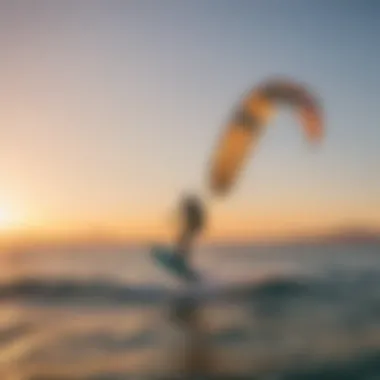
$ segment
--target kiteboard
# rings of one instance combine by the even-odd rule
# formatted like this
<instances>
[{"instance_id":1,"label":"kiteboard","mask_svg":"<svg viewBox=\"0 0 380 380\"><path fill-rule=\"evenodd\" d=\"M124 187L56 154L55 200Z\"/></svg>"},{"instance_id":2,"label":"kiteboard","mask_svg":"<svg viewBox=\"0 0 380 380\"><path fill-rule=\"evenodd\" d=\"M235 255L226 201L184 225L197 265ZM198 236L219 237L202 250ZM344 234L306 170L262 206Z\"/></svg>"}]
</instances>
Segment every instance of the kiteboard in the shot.
<instances>
[{"instance_id":1,"label":"kiteboard","mask_svg":"<svg viewBox=\"0 0 380 380\"><path fill-rule=\"evenodd\" d=\"M177 253L176 249L166 246L154 246L151 251L151 254L155 262L171 274L183 281L190 282L199 282L201 278L199 274L191 265L186 262L182 256Z\"/></svg>"}]
</instances>

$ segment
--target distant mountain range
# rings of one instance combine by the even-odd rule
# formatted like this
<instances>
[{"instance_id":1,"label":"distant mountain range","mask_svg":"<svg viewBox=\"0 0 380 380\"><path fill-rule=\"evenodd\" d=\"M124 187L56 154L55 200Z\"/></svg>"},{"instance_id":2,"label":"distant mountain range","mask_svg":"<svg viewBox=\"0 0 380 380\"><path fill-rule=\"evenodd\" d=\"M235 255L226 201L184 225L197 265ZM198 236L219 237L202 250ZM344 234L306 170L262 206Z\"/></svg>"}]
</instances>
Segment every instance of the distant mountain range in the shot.
<instances>
[{"instance_id":1,"label":"distant mountain range","mask_svg":"<svg viewBox=\"0 0 380 380\"><path fill-rule=\"evenodd\" d=\"M360 227L348 227L334 230L334 231L311 235L293 239L291 239L291 242L298 243L332 244L340 244L340 243L344 244L351 243L355 244L364 243L380 243L380 230L378 230Z\"/></svg>"},{"instance_id":2,"label":"distant mountain range","mask_svg":"<svg viewBox=\"0 0 380 380\"><path fill-rule=\"evenodd\" d=\"M259 239L246 240L243 242L238 240L216 241L205 244L216 248L229 248L245 246L278 246L282 247L287 246L310 245L355 244L371 244L380 245L380 229L375 229L360 227L347 227L345 228L338 228L327 231L319 231L314 233L290 236L288 237L273 239L275 238L265 239L267 238Z\"/></svg>"}]
</instances>

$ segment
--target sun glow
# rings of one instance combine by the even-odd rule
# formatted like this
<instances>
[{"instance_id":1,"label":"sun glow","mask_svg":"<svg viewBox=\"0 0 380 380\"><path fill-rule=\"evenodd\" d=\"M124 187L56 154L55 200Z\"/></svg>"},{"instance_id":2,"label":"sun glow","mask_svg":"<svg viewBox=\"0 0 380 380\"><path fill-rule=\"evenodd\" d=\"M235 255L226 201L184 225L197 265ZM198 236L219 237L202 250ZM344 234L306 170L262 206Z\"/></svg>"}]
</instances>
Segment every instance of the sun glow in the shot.
<instances>
[{"instance_id":1,"label":"sun glow","mask_svg":"<svg viewBox=\"0 0 380 380\"><path fill-rule=\"evenodd\" d=\"M0 231L10 230L15 228L18 224L18 218L17 218L15 213L9 208L5 206L1 205L0 206Z\"/></svg>"}]
</instances>

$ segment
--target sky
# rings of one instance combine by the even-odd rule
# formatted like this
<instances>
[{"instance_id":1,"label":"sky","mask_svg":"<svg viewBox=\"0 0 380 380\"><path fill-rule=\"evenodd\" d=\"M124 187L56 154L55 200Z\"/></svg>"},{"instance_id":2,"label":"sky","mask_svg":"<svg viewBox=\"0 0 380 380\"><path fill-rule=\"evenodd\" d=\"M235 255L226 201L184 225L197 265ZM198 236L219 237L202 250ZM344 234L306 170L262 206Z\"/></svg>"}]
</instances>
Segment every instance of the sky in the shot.
<instances>
[{"instance_id":1,"label":"sky","mask_svg":"<svg viewBox=\"0 0 380 380\"><path fill-rule=\"evenodd\" d=\"M378 114L380 103L380 52L378 40L380 33L380 3L376 0L321 0L317 1L283 0L212 0L49 1L0 1L0 125L0 229L31 231L44 234L87 229L116 231L131 236L161 236L171 229L171 214L182 191L206 192L208 163L225 122L243 93L272 75L283 75L308 84L323 102L327 138L317 150L305 145L297 120L291 112L281 112L272 123L255 154L251 157L237 185L228 197L216 200L210 205L208 237L248 238L258 236L274 236L351 225L380 226L380 131Z\"/></svg>"}]
</instances>

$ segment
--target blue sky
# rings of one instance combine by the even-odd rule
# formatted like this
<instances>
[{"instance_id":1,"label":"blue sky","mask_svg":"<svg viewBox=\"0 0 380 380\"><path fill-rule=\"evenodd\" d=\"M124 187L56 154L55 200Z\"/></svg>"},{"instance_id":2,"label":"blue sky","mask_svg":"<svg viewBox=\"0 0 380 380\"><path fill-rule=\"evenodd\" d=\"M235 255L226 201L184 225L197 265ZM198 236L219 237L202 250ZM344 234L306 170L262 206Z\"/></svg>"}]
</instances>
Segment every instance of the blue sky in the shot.
<instances>
[{"instance_id":1,"label":"blue sky","mask_svg":"<svg viewBox=\"0 0 380 380\"><path fill-rule=\"evenodd\" d=\"M0 62L0 99L3 105L1 114L0 207L12 209L22 223L35 226L117 225L134 233L157 231L165 226L165 216L183 190L202 191L206 184L208 160L230 111L244 92L271 75L285 75L310 85L322 101L326 119L326 140L318 150L312 150L305 144L297 121L290 112L281 112L269 129L231 196L213 205L212 227L215 234L250 236L259 233L280 233L294 229L312 229L344 224L380 224L380 129L377 115L380 104L380 52L378 40L380 33L380 3L376 1L325 0L313 1L292 0L244 1L71 1L57 2L0 1L0 44L3 58Z\"/></svg>"}]
</instances>

